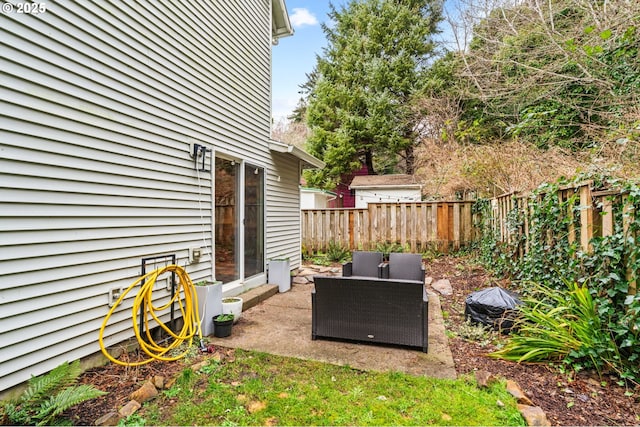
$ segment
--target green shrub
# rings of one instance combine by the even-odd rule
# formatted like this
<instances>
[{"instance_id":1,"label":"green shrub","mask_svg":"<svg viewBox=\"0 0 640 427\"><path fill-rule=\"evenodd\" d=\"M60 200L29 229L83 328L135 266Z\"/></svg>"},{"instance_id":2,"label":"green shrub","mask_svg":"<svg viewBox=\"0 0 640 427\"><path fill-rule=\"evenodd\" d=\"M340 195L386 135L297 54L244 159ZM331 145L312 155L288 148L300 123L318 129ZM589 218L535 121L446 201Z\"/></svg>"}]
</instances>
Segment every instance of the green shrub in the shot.
<instances>
[{"instance_id":1,"label":"green shrub","mask_svg":"<svg viewBox=\"0 0 640 427\"><path fill-rule=\"evenodd\" d=\"M331 240L328 245L326 256L329 261L338 262L342 262L348 259L350 255L350 250L342 245L342 243Z\"/></svg>"},{"instance_id":2,"label":"green shrub","mask_svg":"<svg viewBox=\"0 0 640 427\"><path fill-rule=\"evenodd\" d=\"M640 277L640 214L640 186L635 183L622 183L598 175L592 176L580 176L569 182L565 180L554 184L544 184L528 198L528 237L523 232L524 219L521 208L514 199L515 208L508 216L507 226L516 233L510 243L500 242L498 233L492 228L491 209L489 201L480 201L474 207L474 213L480 213L482 235L478 245L480 262L496 275L515 279L524 286L530 282L540 283L546 287L568 295L575 290L567 287L567 283L583 285L588 283L588 292L596 309L596 314L601 327L608 332L607 337L597 337L605 341L582 348L596 353L581 354L579 349L567 356L558 356L576 370L592 365L597 369L609 367L618 373L622 381L640 382L640 297L630 288ZM570 194L563 201L557 196L560 186L568 187L588 179L593 180L593 188L610 188L621 195L610 199L615 217L613 234L605 237L595 237L590 240L591 252L582 251L577 236L571 244L567 236L573 230L578 230L581 209L577 192ZM614 358L600 364L590 361L592 357L600 357L601 353ZM525 244L529 250L523 256L519 257Z\"/></svg>"},{"instance_id":3,"label":"green shrub","mask_svg":"<svg viewBox=\"0 0 640 427\"><path fill-rule=\"evenodd\" d=\"M492 354L492 356L519 362L561 361L571 365L574 369L591 368L601 372L605 369L617 370L620 358L617 346L611 333L601 321L599 317L597 307L586 285L579 285L575 283L569 283L566 290L559 290L538 284L533 284L529 295L523 299L524 305L519 308L521 316L515 325L514 331L505 346Z\"/></svg>"},{"instance_id":4,"label":"green shrub","mask_svg":"<svg viewBox=\"0 0 640 427\"><path fill-rule=\"evenodd\" d=\"M492 340L493 333L490 327L477 323L473 323L470 319L466 319L465 323L459 325L455 331L456 335L467 341L476 342L482 346L486 345Z\"/></svg>"},{"instance_id":5,"label":"green shrub","mask_svg":"<svg viewBox=\"0 0 640 427\"><path fill-rule=\"evenodd\" d=\"M302 259L304 260L308 260L312 258L313 254L311 250L303 243L301 247L301 251Z\"/></svg>"},{"instance_id":6,"label":"green shrub","mask_svg":"<svg viewBox=\"0 0 640 427\"><path fill-rule=\"evenodd\" d=\"M90 385L72 385L81 373L79 361L77 360L70 364L66 362L60 365L47 374L31 378L28 382L28 387L17 400L9 402L4 406L5 414L11 422L17 425L50 425L55 422L59 422L58 417L66 410L82 402L107 394Z\"/></svg>"},{"instance_id":7,"label":"green shrub","mask_svg":"<svg viewBox=\"0 0 640 427\"><path fill-rule=\"evenodd\" d=\"M384 260L388 260L389 254L393 252L396 253L403 253L405 248L400 244L395 242L384 241L386 242L378 242L376 245L376 252L382 252Z\"/></svg>"}]
</instances>

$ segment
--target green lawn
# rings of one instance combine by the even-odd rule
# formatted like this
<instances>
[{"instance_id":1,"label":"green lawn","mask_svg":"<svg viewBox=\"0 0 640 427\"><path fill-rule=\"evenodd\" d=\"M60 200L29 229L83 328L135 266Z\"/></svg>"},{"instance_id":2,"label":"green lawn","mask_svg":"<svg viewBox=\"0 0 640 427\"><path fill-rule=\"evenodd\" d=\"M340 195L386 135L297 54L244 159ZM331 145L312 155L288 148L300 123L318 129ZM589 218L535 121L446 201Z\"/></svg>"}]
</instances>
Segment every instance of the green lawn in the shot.
<instances>
[{"instance_id":1,"label":"green lawn","mask_svg":"<svg viewBox=\"0 0 640 427\"><path fill-rule=\"evenodd\" d=\"M220 363L211 359L209 364L197 372L188 369L183 372L174 385L157 399L145 405L140 411L128 420L126 424L181 425L457 425L524 425L513 398L505 391L504 383L497 383L486 389L479 389L473 379L444 380L413 376L397 372L387 373L365 372L345 367L260 353L236 350L234 359Z\"/></svg>"}]
</instances>

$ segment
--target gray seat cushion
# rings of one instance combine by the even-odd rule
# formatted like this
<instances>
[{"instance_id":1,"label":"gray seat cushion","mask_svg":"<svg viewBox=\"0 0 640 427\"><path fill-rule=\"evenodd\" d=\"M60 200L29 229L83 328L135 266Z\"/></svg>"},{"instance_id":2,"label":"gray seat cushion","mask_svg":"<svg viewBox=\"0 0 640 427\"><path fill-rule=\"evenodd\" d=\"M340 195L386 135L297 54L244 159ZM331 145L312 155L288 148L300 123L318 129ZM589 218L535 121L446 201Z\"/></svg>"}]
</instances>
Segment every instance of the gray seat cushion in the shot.
<instances>
[{"instance_id":1,"label":"gray seat cushion","mask_svg":"<svg viewBox=\"0 0 640 427\"><path fill-rule=\"evenodd\" d=\"M389 258L389 279L410 280L418 280L424 282L425 278L425 271L423 267L421 254L403 253L390 253Z\"/></svg>"},{"instance_id":2,"label":"gray seat cushion","mask_svg":"<svg viewBox=\"0 0 640 427\"><path fill-rule=\"evenodd\" d=\"M374 277L378 277L378 266L382 263L383 257L382 252L356 251L352 253L352 276Z\"/></svg>"}]
</instances>

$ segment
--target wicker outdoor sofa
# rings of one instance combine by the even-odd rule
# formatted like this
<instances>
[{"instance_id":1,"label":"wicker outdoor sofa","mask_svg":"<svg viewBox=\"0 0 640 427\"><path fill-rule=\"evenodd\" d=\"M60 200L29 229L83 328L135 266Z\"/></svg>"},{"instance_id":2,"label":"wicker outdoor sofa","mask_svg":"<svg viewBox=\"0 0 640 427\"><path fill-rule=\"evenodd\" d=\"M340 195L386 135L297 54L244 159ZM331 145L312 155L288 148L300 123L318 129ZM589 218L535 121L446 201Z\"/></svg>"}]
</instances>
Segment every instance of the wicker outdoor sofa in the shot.
<instances>
[{"instance_id":1,"label":"wicker outdoor sofa","mask_svg":"<svg viewBox=\"0 0 640 427\"><path fill-rule=\"evenodd\" d=\"M425 354L428 350L428 299L424 284L424 269L419 266L415 272L415 261L406 256L401 258L390 258L390 263L376 266L377 275L385 277L355 276L332 277L328 276L314 276L315 288L312 293L312 339L323 338L350 340L354 341L400 345L420 348ZM398 274L413 276L415 280L393 277L394 271ZM414 267L409 269L402 261L413 263ZM357 259L354 252L354 265ZM347 274L351 267L347 267ZM371 275L374 270L370 269Z\"/></svg>"}]
</instances>

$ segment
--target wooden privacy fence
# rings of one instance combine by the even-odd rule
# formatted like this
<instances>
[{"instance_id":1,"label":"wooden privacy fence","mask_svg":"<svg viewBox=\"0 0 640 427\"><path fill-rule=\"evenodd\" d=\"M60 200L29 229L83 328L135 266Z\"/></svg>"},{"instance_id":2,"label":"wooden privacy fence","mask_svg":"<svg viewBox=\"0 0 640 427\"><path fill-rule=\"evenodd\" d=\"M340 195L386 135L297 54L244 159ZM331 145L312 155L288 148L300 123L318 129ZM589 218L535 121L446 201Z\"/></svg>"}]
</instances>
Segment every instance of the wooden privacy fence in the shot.
<instances>
[{"instance_id":1,"label":"wooden privacy fence","mask_svg":"<svg viewBox=\"0 0 640 427\"><path fill-rule=\"evenodd\" d=\"M571 244L578 242L582 252L592 252L591 239L595 237L612 236L617 226L621 226L624 233L628 232L634 209L624 201L624 194L617 190L592 190L593 183L589 181L574 185L559 188L556 193L559 202L566 203L566 211L562 213L565 219L569 219L568 231L565 236L547 236L547 240L560 239L566 239ZM532 208L529 196L516 193L508 193L491 199L491 216L489 224L496 233L499 241L506 243L523 242L518 248L517 255L521 257L528 251L530 240L529 230L531 226ZM628 269L626 274L630 284L629 292L635 295L636 291L635 273ZM522 216L524 222L518 227L513 227L509 217L517 213ZM538 195L538 200L545 195Z\"/></svg>"},{"instance_id":2,"label":"wooden privacy fence","mask_svg":"<svg viewBox=\"0 0 640 427\"><path fill-rule=\"evenodd\" d=\"M310 252L326 251L331 240L351 250L373 250L380 243L397 243L409 248L411 252L419 253L429 249L436 249L445 252L451 249L458 249L474 240L476 236L472 208L474 201L452 201L446 202L380 203L369 203L367 208L321 209L301 210L302 243L305 249Z\"/></svg>"}]
</instances>

